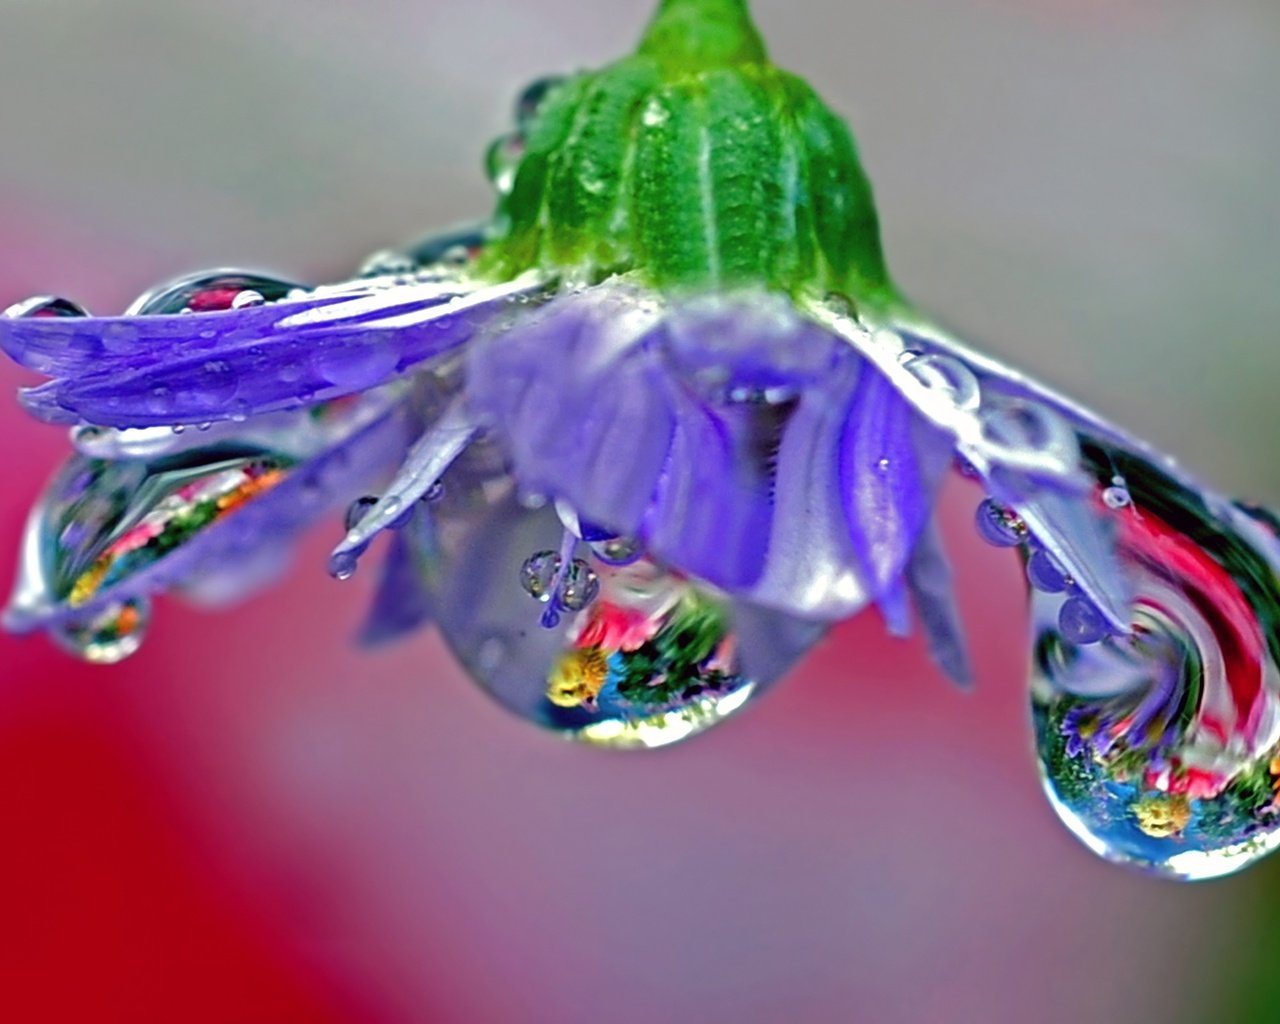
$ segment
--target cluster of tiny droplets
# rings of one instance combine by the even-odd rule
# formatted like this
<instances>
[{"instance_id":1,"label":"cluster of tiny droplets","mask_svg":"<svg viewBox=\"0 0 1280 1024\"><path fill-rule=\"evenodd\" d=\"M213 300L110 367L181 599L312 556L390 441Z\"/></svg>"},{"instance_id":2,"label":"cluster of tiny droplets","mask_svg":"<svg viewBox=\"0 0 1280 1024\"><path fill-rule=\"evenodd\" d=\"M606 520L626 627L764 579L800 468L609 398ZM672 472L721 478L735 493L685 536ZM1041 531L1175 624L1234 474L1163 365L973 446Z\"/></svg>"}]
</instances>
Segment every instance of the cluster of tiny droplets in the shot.
<instances>
[{"instance_id":1,"label":"cluster of tiny droplets","mask_svg":"<svg viewBox=\"0 0 1280 1024\"><path fill-rule=\"evenodd\" d=\"M1072 644L1085 645L1100 642L1110 633L1103 618L1087 598L1074 593L1075 581L1064 570L1052 553L1036 544L1022 519L1013 511L988 498L979 505L974 519L980 537L996 547L1029 547L1025 570L1029 583L1037 590L1050 594L1069 594L1059 609L1058 624L1061 637ZM1119 484L1108 489L1102 500L1111 508L1122 508L1129 504L1128 492Z\"/></svg>"},{"instance_id":2,"label":"cluster of tiny droplets","mask_svg":"<svg viewBox=\"0 0 1280 1024\"><path fill-rule=\"evenodd\" d=\"M542 625L550 629L559 624L561 612L579 612L596 600L600 591L599 577L584 559L574 558L565 566L559 554L551 550L542 550L528 557L522 565L519 573L521 585L530 596L547 607L541 618Z\"/></svg>"}]
</instances>

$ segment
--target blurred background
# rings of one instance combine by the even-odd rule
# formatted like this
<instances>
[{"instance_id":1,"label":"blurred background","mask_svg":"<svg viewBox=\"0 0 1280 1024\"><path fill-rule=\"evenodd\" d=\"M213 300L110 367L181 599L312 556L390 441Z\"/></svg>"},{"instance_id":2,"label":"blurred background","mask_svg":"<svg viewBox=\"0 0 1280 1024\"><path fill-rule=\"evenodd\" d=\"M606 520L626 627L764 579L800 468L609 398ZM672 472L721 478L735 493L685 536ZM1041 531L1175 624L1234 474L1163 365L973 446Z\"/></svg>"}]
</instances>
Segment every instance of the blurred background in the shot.
<instances>
[{"instance_id":1,"label":"blurred background","mask_svg":"<svg viewBox=\"0 0 1280 1024\"><path fill-rule=\"evenodd\" d=\"M1097 863L1055 820L1037 790L1025 706L1026 620L1017 560L978 543L968 524L978 496L957 482L946 504L980 684L972 695L949 689L917 643L887 640L874 613L842 626L794 676L737 719L686 746L643 756L591 752L539 734L483 699L430 633L374 656L351 645L372 581L329 582L322 557L337 528L304 544L289 581L234 612L202 615L165 601L144 651L116 668L81 667L40 640L0 639L0 1017L21 1022L942 1022L1280 1021L1280 858L1232 880L1183 888ZM1279 323L1280 6L1272 0L755 0L756 15L779 63L804 73L853 124L878 193L891 267L920 303L981 344L1112 415L1229 491L1279 505ZM319 280L345 276L367 252L485 213L491 203L480 159L521 85L543 73L599 64L630 48L650 11L643 0L311 1L0 0L0 304L52 291L107 314L174 273L229 263ZM63 432L30 421L0 402L0 576L11 578L24 513L68 448ZM33 378L0 364L4 394Z\"/></svg>"}]
</instances>

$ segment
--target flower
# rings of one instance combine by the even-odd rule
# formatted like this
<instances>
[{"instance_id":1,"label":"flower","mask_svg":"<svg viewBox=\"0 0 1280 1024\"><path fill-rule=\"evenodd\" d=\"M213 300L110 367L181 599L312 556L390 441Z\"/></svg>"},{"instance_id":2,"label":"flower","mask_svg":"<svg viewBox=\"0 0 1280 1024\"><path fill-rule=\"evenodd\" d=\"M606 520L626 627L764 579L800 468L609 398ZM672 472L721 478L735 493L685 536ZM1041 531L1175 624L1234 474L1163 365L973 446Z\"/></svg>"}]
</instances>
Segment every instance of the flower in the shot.
<instances>
[{"instance_id":1,"label":"flower","mask_svg":"<svg viewBox=\"0 0 1280 1024\"><path fill-rule=\"evenodd\" d=\"M505 705L547 726L598 742L653 745L698 732L783 675L831 623L877 603L896 634L918 619L942 668L960 683L972 675L933 516L936 492L953 467L985 488L976 528L995 545L1020 549L1034 600L1037 709L1070 699L1068 758L1085 749L1085 723L1133 716L1171 742L1213 747L1241 771L1274 754L1280 730L1275 686L1278 546L1271 518L1208 492L1162 456L1057 393L971 349L918 312L890 279L879 243L877 212L849 130L803 80L772 65L742 0L663 0L636 53L601 70L538 83L520 98L517 127L488 154L498 207L488 223L370 263L355 280L316 287L226 270L155 288L119 317L93 317L70 301L44 297L17 304L0 323L0 348L51 379L21 396L35 416L72 426L76 454L33 512L8 627L45 630L90 659L113 660L137 649L157 590L228 601L271 579L297 531L345 507L347 530L332 552L331 574L346 578L382 532L391 536L365 639L384 642L434 620L469 671ZM1093 837L1115 815L1056 802ZM1145 866L1181 874L1146 845Z\"/></svg>"}]
</instances>

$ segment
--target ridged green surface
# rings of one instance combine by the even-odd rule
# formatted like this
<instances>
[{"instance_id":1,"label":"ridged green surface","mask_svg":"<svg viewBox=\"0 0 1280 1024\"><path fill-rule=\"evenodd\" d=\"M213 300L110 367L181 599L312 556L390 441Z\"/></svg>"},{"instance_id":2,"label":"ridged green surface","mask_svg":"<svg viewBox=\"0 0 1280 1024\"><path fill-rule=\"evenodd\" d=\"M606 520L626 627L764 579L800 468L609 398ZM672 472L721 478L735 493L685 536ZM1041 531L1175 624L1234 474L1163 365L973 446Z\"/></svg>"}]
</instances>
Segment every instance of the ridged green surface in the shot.
<instances>
[{"instance_id":1,"label":"ridged green surface","mask_svg":"<svg viewBox=\"0 0 1280 1024\"><path fill-rule=\"evenodd\" d=\"M548 94L527 132L524 149L510 191L501 199L496 220L499 235L488 257L492 271L508 277L533 267L555 268L589 281L622 271L639 271L656 286L721 287L756 284L794 292L810 287L844 294L859 302L892 295L881 252L874 202L849 131L804 81L771 65L742 0L665 0L636 53L604 69L572 78Z\"/></svg>"}]
</instances>

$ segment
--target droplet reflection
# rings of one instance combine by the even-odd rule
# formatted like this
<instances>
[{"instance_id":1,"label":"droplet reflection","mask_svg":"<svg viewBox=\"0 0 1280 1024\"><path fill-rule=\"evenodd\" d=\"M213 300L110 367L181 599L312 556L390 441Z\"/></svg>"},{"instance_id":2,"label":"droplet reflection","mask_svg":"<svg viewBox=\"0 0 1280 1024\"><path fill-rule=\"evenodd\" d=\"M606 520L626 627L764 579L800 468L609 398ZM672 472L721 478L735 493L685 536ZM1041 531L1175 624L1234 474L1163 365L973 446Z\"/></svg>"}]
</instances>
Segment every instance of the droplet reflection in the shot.
<instances>
[{"instance_id":1,"label":"droplet reflection","mask_svg":"<svg viewBox=\"0 0 1280 1024\"><path fill-rule=\"evenodd\" d=\"M1277 649L1280 639L1274 545L1242 515L1208 506L1204 499L1140 459L1107 453L1105 463L1123 462L1127 499L1120 504L1100 486L1098 508L1117 524L1119 551L1136 593L1130 636L1109 635L1087 601L1039 586L1031 589L1035 645L1032 687L1033 713L1042 774L1053 808L1073 832L1100 856L1158 874L1185 879L1210 878L1238 871L1280 844L1280 706Z\"/></svg>"}]
</instances>

